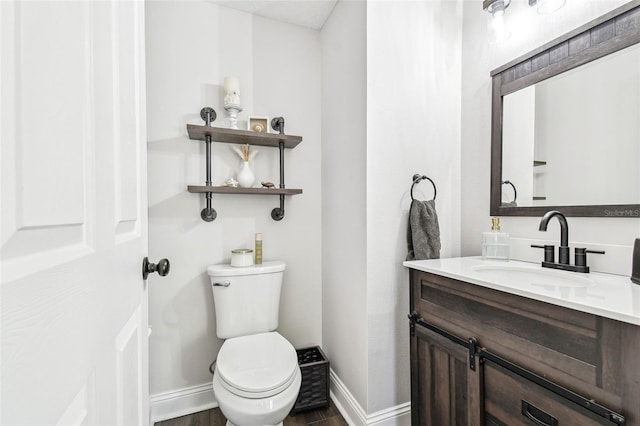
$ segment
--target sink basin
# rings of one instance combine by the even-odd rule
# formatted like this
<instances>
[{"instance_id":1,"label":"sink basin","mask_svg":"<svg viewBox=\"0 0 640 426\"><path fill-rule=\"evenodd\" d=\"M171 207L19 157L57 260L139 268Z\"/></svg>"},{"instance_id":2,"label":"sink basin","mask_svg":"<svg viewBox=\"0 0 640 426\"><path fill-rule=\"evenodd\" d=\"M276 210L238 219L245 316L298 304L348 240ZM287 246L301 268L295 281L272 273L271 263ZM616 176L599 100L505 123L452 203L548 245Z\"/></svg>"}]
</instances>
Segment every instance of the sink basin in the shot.
<instances>
[{"instance_id":1,"label":"sink basin","mask_svg":"<svg viewBox=\"0 0 640 426\"><path fill-rule=\"evenodd\" d=\"M546 287L565 288L581 288L590 286L594 284L589 278L580 276L570 272L547 269L540 267L530 267L515 265L495 265L476 265L471 268L481 276L498 283L507 283L511 285L526 285Z\"/></svg>"}]
</instances>

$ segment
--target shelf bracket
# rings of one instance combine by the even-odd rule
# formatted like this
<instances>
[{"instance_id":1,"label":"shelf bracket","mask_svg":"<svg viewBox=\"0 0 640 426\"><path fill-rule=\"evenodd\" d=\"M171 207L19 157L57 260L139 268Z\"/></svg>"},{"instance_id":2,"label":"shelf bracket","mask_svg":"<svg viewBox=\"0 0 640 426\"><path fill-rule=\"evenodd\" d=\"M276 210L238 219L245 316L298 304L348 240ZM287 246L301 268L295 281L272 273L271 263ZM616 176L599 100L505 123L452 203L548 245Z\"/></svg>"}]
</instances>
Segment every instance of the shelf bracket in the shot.
<instances>
[{"instance_id":1,"label":"shelf bracket","mask_svg":"<svg viewBox=\"0 0 640 426\"><path fill-rule=\"evenodd\" d=\"M276 207L275 209L271 210L271 219L278 221L281 221L284 217L284 194L280 194L280 207ZM278 147L280 150L280 188L284 190L284 141L280 141ZM280 129L281 135L284 127L284 119L281 117L276 117L282 119L282 126ZM272 123L273 126L273 120Z\"/></svg>"},{"instance_id":2,"label":"shelf bracket","mask_svg":"<svg viewBox=\"0 0 640 426\"><path fill-rule=\"evenodd\" d=\"M215 220L217 216L217 212L212 207L212 192L205 192L206 206L201 212L201 218L207 222L211 222ZM211 135L206 135L205 143L206 145L206 186L212 186L211 159ZM212 122L216 119L216 113L211 107L205 107L200 111L201 118L206 122L206 126L210 127Z\"/></svg>"}]
</instances>

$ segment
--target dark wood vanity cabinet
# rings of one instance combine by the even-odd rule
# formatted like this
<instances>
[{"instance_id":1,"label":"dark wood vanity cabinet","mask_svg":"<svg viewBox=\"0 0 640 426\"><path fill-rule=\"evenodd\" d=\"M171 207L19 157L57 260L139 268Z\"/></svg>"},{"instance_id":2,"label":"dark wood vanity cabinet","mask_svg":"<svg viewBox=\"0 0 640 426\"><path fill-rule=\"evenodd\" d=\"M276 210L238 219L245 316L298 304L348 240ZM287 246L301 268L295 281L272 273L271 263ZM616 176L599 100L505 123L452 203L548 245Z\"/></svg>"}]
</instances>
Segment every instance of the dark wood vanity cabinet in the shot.
<instances>
[{"instance_id":1,"label":"dark wood vanity cabinet","mask_svg":"<svg viewBox=\"0 0 640 426\"><path fill-rule=\"evenodd\" d=\"M465 348L423 327L417 326L411 340L412 402L412 425L479 425L480 400L472 397L481 394L479 375L469 369L468 360L468 353Z\"/></svg>"},{"instance_id":2,"label":"dark wood vanity cabinet","mask_svg":"<svg viewBox=\"0 0 640 426\"><path fill-rule=\"evenodd\" d=\"M465 425L482 426L553 425L564 426L617 425L640 426L640 327L633 325L416 270L411 270L411 353L412 425Z\"/></svg>"}]
</instances>

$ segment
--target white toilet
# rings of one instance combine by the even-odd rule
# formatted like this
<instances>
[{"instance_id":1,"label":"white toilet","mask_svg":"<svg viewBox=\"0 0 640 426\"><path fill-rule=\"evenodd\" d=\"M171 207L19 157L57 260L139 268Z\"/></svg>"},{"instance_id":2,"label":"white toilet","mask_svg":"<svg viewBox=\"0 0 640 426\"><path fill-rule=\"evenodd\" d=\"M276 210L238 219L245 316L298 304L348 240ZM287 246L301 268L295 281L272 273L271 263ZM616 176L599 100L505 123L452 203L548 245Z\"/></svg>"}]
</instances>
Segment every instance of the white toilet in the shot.
<instances>
[{"instance_id":1,"label":"white toilet","mask_svg":"<svg viewBox=\"0 0 640 426\"><path fill-rule=\"evenodd\" d=\"M217 337L225 340L218 354L213 379L213 389L221 411L228 421L226 425L250 426L281 425L293 406L300 390L301 374L294 347L277 332L281 285L286 264L281 261L271 261L258 265L246 267L233 267L227 264L209 266L207 270L211 280L215 304Z\"/></svg>"}]
</instances>

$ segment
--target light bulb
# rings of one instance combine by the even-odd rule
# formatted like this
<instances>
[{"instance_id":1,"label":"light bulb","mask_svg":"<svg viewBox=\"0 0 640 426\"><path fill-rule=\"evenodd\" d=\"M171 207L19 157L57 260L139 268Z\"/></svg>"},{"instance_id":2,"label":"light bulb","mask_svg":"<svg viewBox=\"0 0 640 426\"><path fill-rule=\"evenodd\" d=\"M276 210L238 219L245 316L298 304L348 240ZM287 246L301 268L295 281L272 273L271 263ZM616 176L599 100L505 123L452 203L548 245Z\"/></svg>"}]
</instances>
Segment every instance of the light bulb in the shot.
<instances>
[{"instance_id":1,"label":"light bulb","mask_svg":"<svg viewBox=\"0 0 640 426\"><path fill-rule=\"evenodd\" d=\"M493 15L490 19L488 29L489 41L493 43L499 42L507 39L512 35L505 23L504 18L504 13L499 13Z\"/></svg>"},{"instance_id":2,"label":"light bulb","mask_svg":"<svg viewBox=\"0 0 640 426\"><path fill-rule=\"evenodd\" d=\"M493 43L509 38L511 34L505 23L504 18L505 10L509 5L511 0L485 0L483 3L484 8L490 15L488 23L488 37L490 42Z\"/></svg>"}]
</instances>

